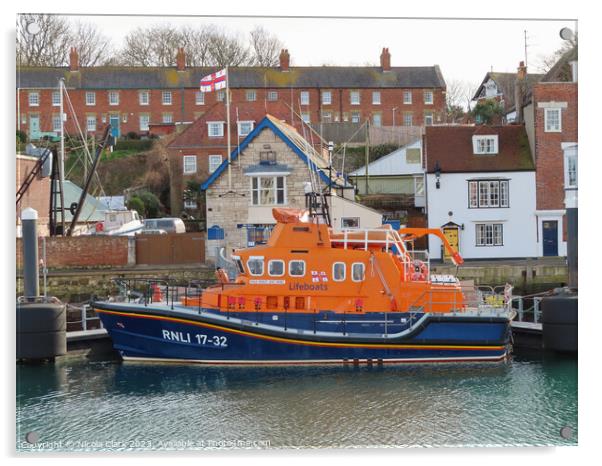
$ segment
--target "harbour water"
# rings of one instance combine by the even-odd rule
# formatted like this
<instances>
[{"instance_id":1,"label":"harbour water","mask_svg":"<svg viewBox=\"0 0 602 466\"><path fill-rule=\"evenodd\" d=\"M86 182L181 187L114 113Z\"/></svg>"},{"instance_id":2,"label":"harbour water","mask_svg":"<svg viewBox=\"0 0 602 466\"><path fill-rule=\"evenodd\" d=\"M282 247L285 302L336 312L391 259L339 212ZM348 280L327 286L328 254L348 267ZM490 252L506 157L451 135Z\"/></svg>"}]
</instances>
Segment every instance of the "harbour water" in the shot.
<instances>
[{"instance_id":1,"label":"harbour water","mask_svg":"<svg viewBox=\"0 0 602 466\"><path fill-rule=\"evenodd\" d=\"M488 364L393 366L377 367L217 368L188 365L126 364L116 361L95 362L72 358L41 366L17 365L17 451L144 450L222 448L297 448L302 447L516 445L577 445L577 359L524 354L504 363ZM572 428L572 435L567 439L559 434L563 427Z\"/></svg>"}]
</instances>

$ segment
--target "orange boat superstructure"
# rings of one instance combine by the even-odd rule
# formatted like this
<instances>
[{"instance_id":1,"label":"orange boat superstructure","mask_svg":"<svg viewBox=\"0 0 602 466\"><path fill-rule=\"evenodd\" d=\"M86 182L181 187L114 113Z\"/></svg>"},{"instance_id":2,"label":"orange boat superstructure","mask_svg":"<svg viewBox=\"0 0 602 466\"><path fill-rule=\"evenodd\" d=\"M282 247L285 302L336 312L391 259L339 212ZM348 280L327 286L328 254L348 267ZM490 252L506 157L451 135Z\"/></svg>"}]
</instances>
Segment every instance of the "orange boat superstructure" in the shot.
<instances>
[{"instance_id":1,"label":"orange boat superstructure","mask_svg":"<svg viewBox=\"0 0 602 466\"><path fill-rule=\"evenodd\" d=\"M238 269L238 276L232 283L223 270L218 270L219 285L205 289L200 297L187 298L181 303L186 306L237 312L318 312L326 310L344 314L374 312L412 312L447 313L463 310L468 306L458 280L452 277L431 277L428 259L418 261L410 247L414 239L431 233L439 237L457 265L464 262L439 229L405 228L395 232L389 224L376 229L354 229L334 231L326 224L318 222L304 210L274 208L273 214L278 223L274 228L267 244L235 251L232 257Z\"/></svg>"}]
</instances>

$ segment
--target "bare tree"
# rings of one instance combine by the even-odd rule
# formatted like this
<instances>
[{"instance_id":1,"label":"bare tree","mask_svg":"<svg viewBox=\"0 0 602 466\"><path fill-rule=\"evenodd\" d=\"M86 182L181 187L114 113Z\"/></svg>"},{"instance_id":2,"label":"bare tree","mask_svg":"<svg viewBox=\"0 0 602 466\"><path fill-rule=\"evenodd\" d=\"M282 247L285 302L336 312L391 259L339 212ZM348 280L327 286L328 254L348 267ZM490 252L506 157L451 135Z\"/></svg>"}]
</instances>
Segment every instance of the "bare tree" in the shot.
<instances>
[{"instance_id":1,"label":"bare tree","mask_svg":"<svg viewBox=\"0 0 602 466\"><path fill-rule=\"evenodd\" d=\"M188 26L184 27L181 31L181 38L182 42L181 46L184 47L186 54L186 64L189 66L210 66L214 65L213 58L211 54L211 39L215 33L215 26L203 26L195 28Z\"/></svg>"},{"instance_id":2,"label":"bare tree","mask_svg":"<svg viewBox=\"0 0 602 466\"><path fill-rule=\"evenodd\" d=\"M539 63L535 65L541 73L547 73L558 61L565 53L574 48L578 48L578 37L576 33L570 40L564 40L560 48L550 55L539 55Z\"/></svg>"},{"instance_id":3,"label":"bare tree","mask_svg":"<svg viewBox=\"0 0 602 466\"><path fill-rule=\"evenodd\" d=\"M177 49L182 46L182 38L180 32L172 26L166 24L162 25L156 25L146 28L140 27L129 33L125 39L125 45L121 53L121 61L125 64L133 66L174 66L176 59Z\"/></svg>"},{"instance_id":4,"label":"bare tree","mask_svg":"<svg viewBox=\"0 0 602 466\"><path fill-rule=\"evenodd\" d=\"M253 55L253 64L258 66L269 67L278 65L279 61L279 53L284 48L284 44L276 36L271 34L261 26L256 26L250 33L250 45Z\"/></svg>"},{"instance_id":5,"label":"bare tree","mask_svg":"<svg viewBox=\"0 0 602 466\"><path fill-rule=\"evenodd\" d=\"M79 62L80 66L91 66L104 65L110 63L114 55L111 41L104 35L100 31L96 25L89 23L76 23L72 37L71 45L77 49L79 57Z\"/></svg>"},{"instance_id":6,"label":"bare tree","mask_svg":"<svg viewBox=\"0 0 602 466\"><path fill-rule=\"evenodd\" d=\"M471 107L472 98L478 86L465 80L451 79L446 82L446 108L448 120L450 122L455 122L463 116Z\"/></svg>"},{"instance_id":7,"label":"bare tree","mask_svg":"<svg viewBox=\"0 0 602 466\"><path fill-rule=\"evenodd\" d=\"M70 31L70 25L65 19L58 16L43 14L23 14L18 16L17 41L17 63L23 66L64 66L67 62L71 36ZM29 32L27 26L31 23L36 23L39 28L38 32L34 34Z\"/></svg>"},{"instance_id":8,"label":"bare tree","mask_svg":"<svg viewBox=\"0 0 602 466\"><path fill-rule=\"evenodd\" d=\"M68 64L70 47L77 48L79 55L79 62L81 66L91 66L103 64L110 60L112 47L110 40L102 34L96 25L88 23L78 23L74 25L64 18L55 15L41 14L23 14L18 17L17 48L17 60L20 65L27 66L64 66ZM39 32L34 34L29 32L27 26L34 22L39 28Z\"/></svg>"},{"instance_id":9,"label":"bare tree","mask_svg":"<svg viewBox=\"0 0 602 466\"><path fill-rule=\"evenodd\" d=\"M212 59L212 64L219 67L232 66L243 66L252 63L252 55L249 49L244 43L240 37L236 36L230 36L226 33L222 31L215 31L210 38L209 49Z\"/></svg>"}]
</instances>

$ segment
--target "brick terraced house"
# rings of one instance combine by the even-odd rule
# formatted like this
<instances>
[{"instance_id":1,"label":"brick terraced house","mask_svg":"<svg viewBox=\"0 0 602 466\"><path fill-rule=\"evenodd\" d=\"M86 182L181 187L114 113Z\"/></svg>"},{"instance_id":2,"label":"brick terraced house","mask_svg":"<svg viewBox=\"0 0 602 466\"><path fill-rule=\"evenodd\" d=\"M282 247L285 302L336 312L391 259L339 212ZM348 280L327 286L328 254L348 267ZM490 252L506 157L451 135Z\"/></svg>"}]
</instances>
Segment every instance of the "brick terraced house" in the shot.
<instances>
[{"instance_id":1,"label":"brick terraced house","mask_svg":"<svg viewBox=\"0 0 602 466\"><path fill-rule=\"evenodd\" d=\"M80 67L77 50L73 48L70 53L70 65L66 67L18 67L16 79L17 91L17 126L35 140L45 133L57 132L60 127L58 80L63 79L82 129L90 134L99 134L108 122L113 126L113 134L117 136L133 132L144 135L155 125L189 124L202 115L214 104L225 100L225 90L204 94L199 91L200 78L215 71L216 67L187 67L184 48L178 50L176 67L145 67L123 66ZM376 126L404 125L419 126L442 122L445 115L445 82L438 66L412 67L392 67L389 50L384 48L380 57L380 66L318 66L302 67L290 66L289 50L282 50L278 67L233 67L229 69L232 108L241 103L264 110L267 102L284 101L307 122L362 122L368 119ZM66 131L75 133L76 125L69 113L65 125Z\"/></svg>"}]
</instances>

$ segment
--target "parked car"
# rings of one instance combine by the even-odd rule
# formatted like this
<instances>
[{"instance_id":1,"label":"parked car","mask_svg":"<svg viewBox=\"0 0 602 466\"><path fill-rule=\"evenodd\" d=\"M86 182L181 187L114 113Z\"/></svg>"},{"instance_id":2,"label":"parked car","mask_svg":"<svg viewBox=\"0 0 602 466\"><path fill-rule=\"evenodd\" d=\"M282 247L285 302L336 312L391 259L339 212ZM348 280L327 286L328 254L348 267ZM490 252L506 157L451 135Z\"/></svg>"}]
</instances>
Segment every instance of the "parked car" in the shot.
<instances>
[{"instance_id":1,"label":"parked car","mask_svg":"<svg viewBox=\"0 0 602 466\"><path fill-rule=\"evenodd\" d=\"M181 218L158 218L156 219L144 219L144 225L143 230L157 230L157 229L166 231L168 233L185 233L186 231L185 225Z\"/></svg>"}]
</instances>

